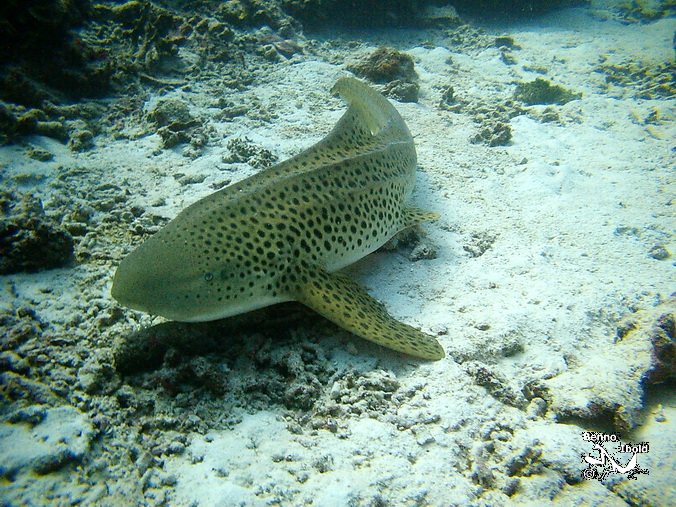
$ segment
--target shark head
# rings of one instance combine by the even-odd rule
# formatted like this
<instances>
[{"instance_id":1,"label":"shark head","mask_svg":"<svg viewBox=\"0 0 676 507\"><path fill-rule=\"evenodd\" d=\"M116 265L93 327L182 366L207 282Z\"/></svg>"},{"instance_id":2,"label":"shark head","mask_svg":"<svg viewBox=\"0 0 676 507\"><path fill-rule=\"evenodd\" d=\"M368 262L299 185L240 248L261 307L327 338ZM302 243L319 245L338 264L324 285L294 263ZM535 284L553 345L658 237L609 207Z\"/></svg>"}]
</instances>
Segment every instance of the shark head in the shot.
<instances>
[{"instance_id":1,"label":"shark head","mask_svg":"<svg viewBox=\"0 0 676 507\"><path fill-rule=\"evenodd\" d=\"M215 320L265 306L285 299L265 297L259 288L264 278L246 269L246 260L242 262L232 255L218 256L205 254L205 250L197 243L192 243L176 236L175 228L169 227L157 233L122 260L115 274L111 294L121 304L132 309L178 321L193 322Z\"/></svg>"},{"instance_id":2,"label":"shark head","mask_svg":"<svg viewBox=\"0 0 676 507\"><path fill-rule=\"evenodd\" d=\"M206 294L209 281L209 276L192 263L188 255L177 255L177 249L158 238L153 237L129 254L120 264L115 274L111 294L117 301L128 308L181 321L204 320L194 314L195 301L204 299L201 313L205 318L210 312Z\"/></svg>"}]
</instances>

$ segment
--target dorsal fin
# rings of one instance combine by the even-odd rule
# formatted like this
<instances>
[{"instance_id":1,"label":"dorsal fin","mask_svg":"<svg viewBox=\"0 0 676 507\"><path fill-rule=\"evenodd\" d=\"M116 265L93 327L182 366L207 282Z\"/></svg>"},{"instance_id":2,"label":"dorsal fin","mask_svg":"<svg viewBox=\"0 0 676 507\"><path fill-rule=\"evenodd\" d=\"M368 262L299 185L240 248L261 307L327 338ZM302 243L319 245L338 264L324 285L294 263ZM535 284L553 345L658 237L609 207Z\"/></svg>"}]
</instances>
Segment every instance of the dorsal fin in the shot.
<instances>
[{"instance_id":1,"label":"dorsal fin","mask_svg":"<svg viewBox=\"0 0 676 507\"><path fill-rule=\"evenodd\" d=\"M350 77L345 77L338 80L332 89L332 93L340 94L349 106L336 125L326 137L314 145L298 154L243 181L230 186L212 195L212 200L219 200L221 195L233 195L233 189L243 192L252 192L271 182L277 182L313 170L325 164L331 164L343 159L350 158L400 142L413 144L413 139L404 121L392 104L380 94L361 81Z\"/></svg>"},{"instance_id":2,"label":"dorsal fin","mask_svg":"<svg viewBox=\"0 0 676 507\"><path fill-rule=\"evenodd\" d=\"M332 94L338 95L352 108L358 113L358 119L374 136L379 134L386 127L390 127L395 135L398 134L402 140L411 138L411 134L400 115L391 103L382 95L364 83L354 78L345 77L338 80L331 90ZM339 122L334 131L342 127L342 122Z\"/></svg>"},{"instance_id":3,"label":"dorsal fin","mask_svg":"<svg viewBox=\"0 0 676 507\"><path fill-rule=\"evenodd\" d=\"M332 89L334 95L338 94L347 103L349 107L329 134L317 144L293 157L289 162L301 163L309 159L314 166L322 162L315 159L318 154L329 163L338 158L358 155L395 142L413 143L412 137L404 121L391 103L379 93L364 83L354 78L345 77L338 80Z\"/></svg>"}]
</instances>

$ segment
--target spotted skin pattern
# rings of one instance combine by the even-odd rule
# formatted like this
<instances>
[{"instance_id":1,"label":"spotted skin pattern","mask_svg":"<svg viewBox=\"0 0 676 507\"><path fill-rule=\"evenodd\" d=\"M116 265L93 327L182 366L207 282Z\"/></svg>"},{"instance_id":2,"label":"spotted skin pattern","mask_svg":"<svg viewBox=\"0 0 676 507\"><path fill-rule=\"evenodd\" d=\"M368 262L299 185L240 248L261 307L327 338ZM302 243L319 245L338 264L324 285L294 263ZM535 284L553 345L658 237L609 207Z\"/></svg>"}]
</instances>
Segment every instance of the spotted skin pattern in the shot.
<instances>
[{"instance_id":1,"label":"spotted skin pattern","mask_svg":"<svg viewBox=\"0 0 676 507\"><path fill-rule=\"evenodd\" d=\"M435 338L392 318L381 305L348 277L334 272L374 251L400 230L420 222L437 219L437 214L405 206L405 201L413 189L416 167L416 153L412 137L399 113L382 95L354 78L341 78L332 89L350 105L333 130L323 140L298 155L197 201L126 257L117 269L111 295L125 306L179 321L207 321L234 315L284 301L297 300L351 332L386 347L423 359L442 359L445 353Z\"/></svg>"}]
</instances>

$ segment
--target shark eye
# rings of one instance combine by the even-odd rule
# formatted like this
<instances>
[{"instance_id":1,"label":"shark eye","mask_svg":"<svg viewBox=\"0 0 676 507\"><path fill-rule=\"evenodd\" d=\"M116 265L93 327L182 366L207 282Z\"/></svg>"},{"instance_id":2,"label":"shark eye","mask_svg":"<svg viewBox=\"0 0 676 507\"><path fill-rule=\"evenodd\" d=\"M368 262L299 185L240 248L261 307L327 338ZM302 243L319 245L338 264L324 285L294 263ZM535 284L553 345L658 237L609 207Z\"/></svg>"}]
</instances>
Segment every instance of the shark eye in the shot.
<instances>
[{"instance_id":1,"label":"shark eye","mask_svg":"<svg viewBox=\"0 0 676 507\"><path fill-rule=\"evenodd\" d=\"M204 274L204 278L206 282L210 282L213 280L214 276L212 273L208 272Z\"/></svg>"}]
</instances>

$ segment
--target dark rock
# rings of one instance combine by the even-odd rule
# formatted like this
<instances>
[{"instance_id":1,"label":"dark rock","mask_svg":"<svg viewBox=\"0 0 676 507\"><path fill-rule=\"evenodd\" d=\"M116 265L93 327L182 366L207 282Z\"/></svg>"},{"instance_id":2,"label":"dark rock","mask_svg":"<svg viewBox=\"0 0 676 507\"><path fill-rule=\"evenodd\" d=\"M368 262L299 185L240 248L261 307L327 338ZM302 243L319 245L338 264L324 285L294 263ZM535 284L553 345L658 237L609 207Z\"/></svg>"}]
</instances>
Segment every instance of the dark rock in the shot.
<instances>
[{"instance_id":1,"label":"dark rock","mask_svg":"<svg viewBox=\"0 0 676 507\"><path fill-rule=\"evenodd\" d=\"M17 122L17 118L7 106L4 102L0 102L0 144L4 144L7 143L15 131Z\"/></svg>"},{"instance_id":2,"label":"dark rock","mask_svg":"<svg viewBox=\"0 0 676 507\"><path fill-rule=\"evenodd\" d=\"M505 47L511 49L520 49L520 46L517 45L514 40L511 36L499 36L495 38L493 45L496 47Z\"/></svg>"},{"instance_id":3,"label":"dark rock","mask_svg":"<svg viewBox=\"0 0 676 507\"><path fill-rule=\"evenodd\" d=\"M147 14L149 3L133 0L114 6L110 9L111 17L116 21L126 28L133 28L135 25L141 17Z\"/></svg>"},{"instance_id":4,"label":"dark rock","mask_svg":"<svg viewBox=\"0 0 676 507\"><path fill-rule=\"evenodd\" d=\"M69 135L68 128L62 123L58 121L40 121L35 124L34 133L55 139L65 143L69 140Z\"/></svg>"},{"instance_id":5,"label":"dark rock","mask_svg":"<svg viewBox=\"0 0 676 507\"><path fill-rule=\"evenodd\" d=\"M535 111L532 116L539 121L544 123L553 122L559 122L561 119L559 114L556 108L550 106L546 108L540 112Z\"/></svg>"},{"instance_id":6,"label":"dark rock","mask_svg":"<svg viewBox=\"0 0 676 507\"><path fill-rule=\"evenodd\" d=\"M402 102L417 102L419 93L418 76L415 70L412 57L406 53L384 46L377 49L370 55L360 61L347 66L348 70L360 77L365 78L373 82L386 85L383 91L385 95Z\"/></svg>"},{"instance_id":7,"label":"dark rock","mask_svg":"<svg viewBox=\"0 0 676 507\"><path fill-rule=\"evenodd\" d=\"M28 157L32 159L45 162L52 160L55 156L50 152L39 148L30 149L27 153Z\"/></svg>"},{"instance_id":8,"label":"dark rock","mask_svg":"<svg viewBox=\"0 0 676 507\"><path fill-rule=\"evenodd\" d=\"M391 97L400 102L417 102L419 95L419 87L417 83L411 83L400 80L396 80L387 84L384 90L385 95Z\"/></svg>"},{"instance_id":9,"label":"dark rock","mask_svg":"<svg viewBox=\"0 0 676 507\"><path fill-rule=\"evenodd\" d=\"M420 241L415 247L409 256L410 260L415 262L421 260L429 260L437 258L437 253L436 249Z\"/></svg>"},{"instance_id":10,"label":"dark rock","mask_svg":"<svg viewBox=\"0 0 676 507\"><path fill-rule=\"evenodd\" d=\"M506 16L517 18L527 18L553 10L565 7L576 5L588 4L589 0L514 0L507 2L500 0L454 0L453 4L461 15L465 13L486 18L502 19Z\"/></svg>"},{"instance_id":11,"label":"dark rock","mask_svg":"<svg viewBox=\"0 0 676 507\"><path fill-rule=\"evenodd\" d=\"M506 50L502 49L500 59L501 57L501 61L507 65L514 65L518 64L516 59L511 53Z\"/></svg>"},{"instance_id":12,"label":"dark rock","mask_svg":"<svg viewBox=\"0 0 676 507\"><path fill-rule=\"evenodd\" d=\"M644 382L648 384L672 384L676 378L676 314L672 313L667 313L658 318L653 329L650 334L650 340L653 348L652 353L652 364L650 369L645 375Z\"/></svg>"},{"instance_id":13,"label":"dark rock","mask_svg":"<svg viewBox=\"0 0 676 507\"><path fill-rule=\"evenodd\" d=\"M484 387L491 396L504 403L511 406L524 408L526 404L526 399L522 393L513 389L505 378L496 371L492 370L489 366L476 361L472 361L467 364L465 368L467 373L474 381L478 385Z\"/></svg>"},{"instance_id":14,"label":"dark rock","mask_svg":"<svg viewBox=\"0 0 676 507\"><path fill-rule=\"evenodd\" d=\"M271 45L275 53L283 56L286 58L290 58L295 54L304 52L301 46L292 40L284 38L268 30L264 30L259 37L260 44Z\"/></svg>"},{"instance_id":15,"label":"dark rock","mask_svg":"<svg viewBox=\"0 0 676 507\"><path fill-rule=\"evenodd\" d=\"M217 12L219 17L237 27L255 27L268 26L275 30L278 29L286 24L293 23L293 19L288 16L279 6L276 2L270 2L262 0L230 0L222 2Z\"/></svg>"},{"instance_id":16,"label":"dark rock","mask_svg":"<svg viewBox=\"0 0 676 507\"><path fill-rule=\"evenodd\" d=\"M331 25L364 26L368 27L379 26L399 27L412 26L417 23L420 10L418 0L362 0L358 1L332 0L281 0L281 6L285 11L301 20L306 27L317 28Z\"/></svg>"},{"instance_id":17,"label":"dark rock","mask_svg":"<svg viewBox=\"0 0 676 507\"><path fill-rule=\"evenodd\" d=\"M669 258L671 254L664 245L656 245L651 248L648 255L652 258L659 260L665 260Z\"/></svg>"},{"instance_id":18,"label":"dark rock","mask_svg":"<svg viewBox=\"0 0 676 507\"><path fill-rule=\"evenodd\" d=\"M620 17L627 23L649 23L665 17L673 16L674 3L667 1L658 2L636 1L630 2L622 2L617 7L620 13Z\"/></svg>"},{"instance_id":19,"label":"dark rock","mask_svg":"<svg viewBox=\"0 0 676 507\"><path fill-rule=\"evenodd\" d=\"M190 136L184 131L174 131L167 127L163 127L158 130L158 134L162 140L162 146L167 149L171 148L180 144L186 143L190 142Z\"/></svg>"},{"instance_id":20,"label":"dark rock","mask_svg":"<svg viewBox=\"0 0 676 507\"><path fill-rule=\"evenodd\" d=\"M19 116L16 123L16 131L23 134L32 134L36 133L37 125L39 121L44 121L47 117L43 111L39 109L30 109Z\"/></svg>"},{"instance_id":21,"label":"dark rock","mask_svg":"<svg viewBox=\"0 0 676 507\"><path fill-rule=\"evenodd\" d=\"M82 130L78 130L73 133L68 142L68 146L71 150L76 152L85 151L89 149L93 146L93 138L94 136L92 132L83 128Z\"/></svg>"},{"instance_id":22,"label":"dark rock","mask_svg":"<svg viewBox=\"0 0 676 507\"><path fill-rule=\"evenodd\" d=\"M29 56L49 64L49 57L60 50L72 36L71 29L80 25L89 16L90 4L88 0L45 0L38 2L32 1L9 0L2 2L0 8L0 17L3 21L0 25L0 38L12 51L1 51L1 58L4 63L17 60Z\"/></svg>"},{"instance_id":23,"label":"dark rock","mask_svg":"<svg viewBox=\"0 0 676 507\"><path fill-rule=\"evenodd\" d=\"M408 54L389 47L382 46L360 62L347 66L348 70L361 77L368 79L373 82L383 84L398 80L405 83L414 83L418 81L418 76L414 68L414 63L412 57Z\"/></svg>"},{"instance_id":24,"label":"dark rock","mask_svg":"<svg viewBox=\"0 0 676 507\"><path fill-rule=\"evenodd\" d=\"M184 101L177 99L163 99L158 101L154 108L148 113L147 117L155 126L160 127L168 126L175 130L182 130L192 126L195 120L190 113L187 105Z\"/></svg>"},{"instance_id":25,"label":"dark rock","mask_svg":"<svg viewBox=\"0 0 676 507\"><path fill-rule=\"evenodd\" d=\"M209 398L250 408L280 405L290 410L308 411L317 403L335 371L321 349L304 338L297 340L294 322L301 317L307 322L307 313L299 304L283 304L281 309L272 307L218 321L198 324L164 323L126 337L125 343L119 342L114 352L116 368L121 373L135 378L134 383L175 399L177 405L188 404L193 405Z\"/></svg>"},{"instance_id":26,"label":"dark rock","mask_svg":"<svg viewBox=\"0 0 676 507\"><path fill-rule=\"evenodd\" d=\"M422 27L426 27L446 29L457 27L463 24L463 22L454 7L449 4L441 6L428 5L417 14L417 18L415 20L415 24Z\"/></svg>"},{"instance_id":27,"label":"dark rock","mask_svg":"<svg viewBox=\"0 0 676 507\"><path fill-rule=\"evenodd\" d=\"M162 139L164 148L170 148L179 144L191 142L195 129L201 125L201 121L192 116L187 105L181 99L164 99L159 101L153 109L147 114L147 119L158 128L158 133Z\"/></svg>"},{"instance_id":28,"label":"dark rock","mask_svg":"<svg viewBox=\"0 0 676 507\"><path fill-rule=\"evenodd\" d=\"M22 271L30 272L58 267L65 265L72 259L74 244L72 236L56 224L45 215L41 201L31 194L18 195L12 192L0 191L0 274L16 273Z\"/></svg>"},{"instance_id":29,"label":"dark rock","mask_svg":"<svg viewBox=\"0 0 676 507\"><path fill-rule=\"evenodd\" d=\"M10 350L0 352L0 372L5 371L10 371L22 375L29 373L30 367L26 359L22 357ZM0 348L4 348L4 342ZM0 318L0 322L5 319Z\"/></svg>"},{"instance_id":30,"label":"dark rock","mask_svg":"<svg viewBox=\"0 0 676 507\"><path fill-rule=\"evenodd\" d=\"M197 354L204 354L224 347L231 352L242 348L237 337L261 331L267 331L280 325L280 315L285 324L292 323L307 315L301 311L302 307L298 304L286 303L211 322L195 323L165 322L133 333L118 342L114 350L114 360L117 371L124 375L134 374L158 368L166 358L166 354L172 349L179 351L182 355L187 357Z\"/></svg>"},{"instance_id":31,"label":"dark rock","mask_svg":"<svg viewBox=\"0 0 676 507\"><path fill-rule=\"evenodd\" d=\"M9 351L15 351L23 344L32 338L39 338L42 334L42 324L31 312L15 311L0 314L0 326L3 330L0 340L0 350ZM26 373L14 369L11 364L6 362L4 367L0 367L0 371L15 371L18 373Z\"/></svg>"},{"instance_id":32,"label":"dark rock","mask_svg":"<svg viewBox=\"0 0 676 507\"><path fill-rule=\"evenodd\" d=\"M22 71L17 68L9 68L0 72L0 98L8 102L19 104L28 107L39 107L45 100L54 101L55 97L43 87L27 76Z\"/></svg>"},{"instance_id":33,"label":"dark rock","mask_svg":"<svg viewBox=\"0 0 676 507\"><path fill-rule=\"evenodd\" d=\"M44 88L57 90L64 95L74 98L85 96L101 96L108 90L112 69L103 58L97 59L88 46L75 30L89 19L92 11L90 0L46 0L39 2L22 2L15 0L7 0L0 8L0 39L6 47L0 54L0 62L7 65L0 67L0 88L4 100L35 108L52 94Z\"/></svg>"}]
</instances>

